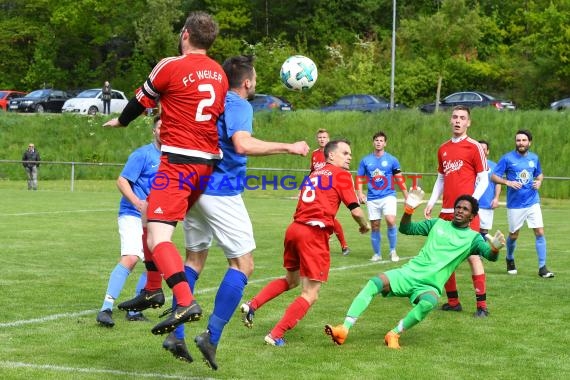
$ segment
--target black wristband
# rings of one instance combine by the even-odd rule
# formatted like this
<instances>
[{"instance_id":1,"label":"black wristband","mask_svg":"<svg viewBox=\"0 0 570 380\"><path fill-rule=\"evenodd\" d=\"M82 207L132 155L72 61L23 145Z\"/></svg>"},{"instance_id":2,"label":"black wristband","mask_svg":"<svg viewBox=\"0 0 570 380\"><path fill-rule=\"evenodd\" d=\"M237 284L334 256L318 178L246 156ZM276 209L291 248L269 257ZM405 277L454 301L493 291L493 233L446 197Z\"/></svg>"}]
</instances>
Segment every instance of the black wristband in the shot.
<instances>
[{"instance_id":1,"label":"black wristband","mask_svg":"<svg viewBox=\"0 0 570 380\"><path fill-rule=\"evenodd\" d=\"M139 103L135 96L129 100L129 101L122 112L118 119L121 125L126 126L144 112L145 107Z\"/></svg>"}]
</instances>

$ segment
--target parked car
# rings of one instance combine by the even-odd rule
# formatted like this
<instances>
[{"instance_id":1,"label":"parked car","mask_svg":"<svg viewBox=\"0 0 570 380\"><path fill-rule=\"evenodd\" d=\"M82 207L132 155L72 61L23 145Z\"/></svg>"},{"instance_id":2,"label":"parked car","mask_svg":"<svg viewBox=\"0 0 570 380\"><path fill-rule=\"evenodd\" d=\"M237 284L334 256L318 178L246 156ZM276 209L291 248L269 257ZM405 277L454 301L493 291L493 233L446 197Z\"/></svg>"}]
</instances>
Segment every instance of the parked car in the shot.
<instances>
[{"instance_id":1,"label":"parked car","mask_svg":"<svg viewBox=\"0 0 570 380\"><path fill-rule=\"evenodd\" d=\"M564 99L558 100L551 103L550 108L553 110L557 111L570 110L570 98L566 98Z\"/></svg>"},{"instance_id":2,"label":"parked car","mask_svg":"<svg viewBox=\"0 0 570 380\"><path fill-rule=\"evenodd\" d=\"M39 89L31 92L23 97L15 98L9 101L9 111L26 112L36 112L40 113L47 112L60 112L64 103L69 97L65 91L52 89Z\"/></svg>"},{"instance_id":3,"label":"parked car","mask_svg":"<svg viewBox=\"0 0 570 380\"><path fill-rule=\"evenodd\" d=\"M94 115L103 111L102 90L101 88L95 88L82 91L74 97L66 101L62 108L62 112L71 112L86 115ZM110 113L121 113L127 104L128 100L123 91L112 90L110 108Z\"/></svg>"},{"instance_id":4,"label":"parked car","mask_svg":"<svg viewBox=\"0 0 570 380\"><path fill-rule=\"evenodd\" d=\"M470 108L477 107L486 107L490 106L495 108L498 110L516 110L516 106L512 101L497 99L491 95L476 91L468 91L464 92L456 92L444 98L439 105L439 110L445 111L459 105L466 106ZM420 105L419 110L425 113L433 113L435 110L435 103Z\"/></svg>"},{"instance_id":5,"label":"parked car","mask_svg":"<svg viewBox=\"0 0 570 380\"><path fill-rule=\"evenodd\" d=\"M0 90L0 107L3 111L7 111L8 107L9 101L15 98L19 98L24 96L28 93L24 92L11 90Z\"/></svg>"},{"instance_id":6,"label":"parked car","mask_svg":"<svg viewBox=\"0 0 570 380\"><path fill-rule=\"evenodd\" d=\"M323 111L350 111L373 112L381 111L390 109L390 102L383 98L377 96L366 94L355 94L351 95L347 95L340 98L331 105L320 108ZM402 108L398 104L394 107Z\"/></svg>"},{"instance_id":7,"label":"parked car","mask_svg":"<svg viewBox=\"0 0 570 380\"><path fill-rule=\"evenodd\" d=\"M293 110L292 104L287 100L282 97L278 96L263 94L255 94L255 98L249 101L253 108L253 111L256 112L264 110L272 110L289 111Z\"/></svg>"}]
</instances>

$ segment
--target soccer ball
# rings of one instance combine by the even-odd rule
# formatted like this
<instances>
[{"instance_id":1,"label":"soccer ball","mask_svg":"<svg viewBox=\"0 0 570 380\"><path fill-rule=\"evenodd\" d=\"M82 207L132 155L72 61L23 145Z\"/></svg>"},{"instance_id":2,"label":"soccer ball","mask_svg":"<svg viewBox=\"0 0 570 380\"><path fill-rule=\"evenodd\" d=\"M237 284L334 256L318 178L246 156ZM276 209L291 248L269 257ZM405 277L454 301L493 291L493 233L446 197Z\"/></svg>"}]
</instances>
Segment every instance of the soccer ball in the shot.
<instances>
[{"instance_id":1,"label":"soccer ball","mask_svg":"<svg viewBox=\"0 0 570 380\"><path fill-rule=\"evenodd\" d=\"M286 59L281 68L280 73L280 77L282 82L288 89L296 91L305 91L311 88L317 80L318 75L317 68L314 62L307 57L300 55L295 55Z\"/></svg>"}]
</instances>

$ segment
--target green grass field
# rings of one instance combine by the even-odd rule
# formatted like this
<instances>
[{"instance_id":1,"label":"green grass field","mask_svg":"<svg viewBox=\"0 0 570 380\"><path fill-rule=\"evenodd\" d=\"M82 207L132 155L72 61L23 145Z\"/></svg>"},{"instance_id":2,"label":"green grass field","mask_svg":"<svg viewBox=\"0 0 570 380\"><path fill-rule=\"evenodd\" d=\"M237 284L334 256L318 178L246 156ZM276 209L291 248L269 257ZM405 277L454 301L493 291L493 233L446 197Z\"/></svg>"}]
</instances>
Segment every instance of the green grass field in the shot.
<instances>
[{"instance_id":1,"label":"green grass field","mask_svg":"<svg viewBox=\"0 0 570 380\"><path fill-rule=\"evenodd\" d=\"M402 335L400 351L388 350L383 343L384 336L411 307L406 299L375 299L354 328L344 346L335 346L323 332L324 323L340 323L352 299L371 276L396 266L389 262L370 263L371 250L368 236L360 236L347 210L341 209L339 215L352 251L348 257L342 257L335 237L331 239L332 265L329 281L322 289L320 299L296 328L286 335L287 347L279 348L264 345L263 338L280 317L288 303L299 294L298 289L288 292L257 311L253 330L243 328L238 311L227 326L218 349L219 370L214 372L203 364L192 339L205 328L218 284L225 272L226 262L218 248L211 251L208 263L197 285L197 298L204 310L206 319L186 325L188 347L196 362L190 364L176 360L160 346L164 337L151 335L150 330L158 320L159 310L147 311L150 322L127 322L121 312L115 311L116 326L112 329L100 328L95 321L106 287L109 274L120 256L116 217L119 196L112 181L88 183L75 192L51 190L58 187L44 181L39 192L24 191L25 182L1 181L0 186L3 216L0 222L3 264L0 288L7 301L0 314L0 378L5 379L175 379L198 378L235 379L381 379L474 379L478 378L501 379L570 378L568 279L570 272L570 252L564 240L568 233L566 219L570 211L570 201L544 200L543 205L548 252L548 266L557 276L553 279L538 278L533 233L526 228L521 232L516 255L519 275L506 275L504 253L497 263L486 263L490 317L483 320L472 318L475 305L468 264L463 264L458 271L459 288L464 308L462 313L433 311L424 322ZM246 299L255 294L268 280L281 275L282 239L295 207L293 191L251 191L244 197L254 224L258 248L255 252L256 269L245 292ZM404 260L416 254L424 238L399 235L398 253ZM143 267L139 264L121 295L119 302L132 296L138 275ZM496 211L495 227L507 232L505 212L504 206ZM182 237L178 229L174 241L182 248Z\"/></svg>"}]
</instances>

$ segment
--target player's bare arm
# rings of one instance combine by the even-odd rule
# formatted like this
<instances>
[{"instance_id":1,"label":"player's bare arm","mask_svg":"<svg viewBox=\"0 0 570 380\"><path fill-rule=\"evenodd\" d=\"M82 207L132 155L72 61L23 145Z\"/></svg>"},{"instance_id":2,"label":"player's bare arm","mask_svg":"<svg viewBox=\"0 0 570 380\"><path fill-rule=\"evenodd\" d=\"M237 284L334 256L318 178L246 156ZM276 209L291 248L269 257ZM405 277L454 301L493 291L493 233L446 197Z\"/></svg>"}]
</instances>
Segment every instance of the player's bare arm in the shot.
<instances>
[{"instance_id":1,"label":"player's bare arm","mask_svg":"<svg viewBox=\"0 0 570 380\"><path fill-rule=\"evenodd\" d=\"M520 182L516 181L510 181L505 178L500 177L496 174L492 174L491 180L496 183L499 184L507 186L517 190L522 188L522 184Z\"/></svg>"},{"instance_id":2,"label":"player's bare arm","mask_svg":"<svg viewBox=\"0 0 570 380\"><path fill-rule=\"evenodd\" d=\"M305 156L308 154L310 148L305 141L296 142L292 144L288 143L275 142L271 142L260 140L254 137L250 133L243 131L237 131L231 138L237 153L252 156L261 156L286 153Z\"/></svg>"},{"instance_id":3,"label":"player's bare arm","mask_svg":"<svg viewBox=\"0 0 570 380\"><path fill-rule=\"evenodd\" d=\"M351 214L354 220L358 223L359 227L359 232L362 234L369 232L371 228L368 220L363 211L361 207L356 207L351 210Z\"/></svg>"}]
</instances>

